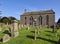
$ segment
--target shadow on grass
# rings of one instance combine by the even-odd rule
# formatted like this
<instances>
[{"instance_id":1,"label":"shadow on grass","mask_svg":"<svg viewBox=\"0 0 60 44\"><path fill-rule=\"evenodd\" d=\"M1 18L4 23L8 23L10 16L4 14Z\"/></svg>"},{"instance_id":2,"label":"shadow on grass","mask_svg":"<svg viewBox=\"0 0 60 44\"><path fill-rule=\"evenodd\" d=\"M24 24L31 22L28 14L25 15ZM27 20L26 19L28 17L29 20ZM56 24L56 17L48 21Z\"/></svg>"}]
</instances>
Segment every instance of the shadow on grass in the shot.
<instances>
[{"instance_id":1,"label":"shadow on grass","mask_svg":"<svg viewBox=\"0 0 60 44\"><path fill-rule=\"evenodd\" d=\"M30 31L33 33L35 33L35 31Z\"/></svg>"},{"instance_id":2,"label":"shadow on grass","mask_svg":"<svg viewBox=\"0 0 60 44\"><path fill-rule=\"evenodd\" d=\"M52 40L40 37L37 37L37 39L41 39L52 43L57 44L57 41L52 41ZM34 36L27 35L27 39L28 38L34 39Z\"/></svg>"},{"instance_id":3,"label":"shadow on grass","mask_svg":"<svg viewBox=\"0 0 60 44\"><path fill-rule=\"evenodd\" d=\"M2 40L4 39L0 38L0 42L4 41Z\"/></svg>"},{"instance_id":4,"label":"shadow on grass","mask_svg":"<svg viewBox=\"0 0 60 44\"><path fill-rule=\"evenodd\" d=\"M58 44L60 44L60 38L58 41Z\"/></svg>"},{"instance_id":5,"label":"shadow on grass","mask_svg":"<svg viewBox=\"0 0 60 44\"><path fill-rule=\"evenodd\" d=\"M40 37L37 37L37 39L41 39L52 43L57 44L57 41L55 41L48 39Z\"/></svg>"},{"instance_id":6,"label":"shadow on grass","mask_svg":"<svg viewBox=\"0 0 60 44\"><path fill-rule=\"evenodd\" d=\"M52 35L46 34L47 35L45 36L52 37Z\"/></svg>"},{"instance_id":7,"label":"shadow on grass","mask_svg":"<svg viewBox=\"0 0 60 44\"><path fill-rule=\"evenodd\" d=\"M44 32L54 33L52 31L48 31L47 30Z\"/></svg>"},{"instance_id":8,"label":"shadow on grass","mask_svg":"<svg viewBox=\"0 0 60 44\"><path fill-rule=\"evenodd\" d=\"M32 39L34 39L34 36L27 35L26 37Z\"/></svg>"}]
</instances>

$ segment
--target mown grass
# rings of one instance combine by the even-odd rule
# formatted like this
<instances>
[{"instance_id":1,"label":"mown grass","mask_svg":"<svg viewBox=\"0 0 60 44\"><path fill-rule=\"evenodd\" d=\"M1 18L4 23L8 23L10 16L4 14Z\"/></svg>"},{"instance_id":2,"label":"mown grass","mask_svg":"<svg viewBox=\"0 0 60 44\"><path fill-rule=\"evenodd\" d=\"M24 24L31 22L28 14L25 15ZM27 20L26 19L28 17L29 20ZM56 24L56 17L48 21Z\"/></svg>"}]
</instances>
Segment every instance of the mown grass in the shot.
<instances>
[{"instance_id":1,"label":"mown grass","mask_svg":"<svg viewBox=\"0 0 60 44\"><path fill-rule=\"evenodd\" d=\"M60 35L60 30L58 30L56 34L54 33L52 33L52 29L50 28L39 28L40 33L39 34L37 37L37 40L34 40L34 32L35 28L30 28L28 31L28 29L24 27L24 28L19 29L19 36L15 38L11 38L10 41L9 41L5 43L0 43L1 44L56 44L59 39L59 36L58 35ZM57 34L57 37L56 35Z\"/></svg>"}]
</instances>

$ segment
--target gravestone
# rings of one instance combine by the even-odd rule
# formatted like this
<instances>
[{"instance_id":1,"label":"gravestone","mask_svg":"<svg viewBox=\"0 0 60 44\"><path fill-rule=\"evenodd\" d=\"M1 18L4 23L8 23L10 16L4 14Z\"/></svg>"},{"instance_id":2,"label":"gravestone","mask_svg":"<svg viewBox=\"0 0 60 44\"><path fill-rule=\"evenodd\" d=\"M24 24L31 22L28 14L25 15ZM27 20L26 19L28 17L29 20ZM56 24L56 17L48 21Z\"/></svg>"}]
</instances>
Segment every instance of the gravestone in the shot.
<instances>
[{"instance_id":1,"label":"gravestone","mask_svg":"<svg viewBox=\"0 0 60 44\"><path fill-rule=\"evenodd\" d=\"M9 41L10 40L10 36L9 29L7 27L6 30L2 33L4 33L3 39L3 43Z\"/></svg>"},{"instance_id":2,"label":"gravestone","mask_svg":"<svg viewBox=\"0 0 60 44\"><path fill-rule=\"evenodd\" d=\"M39 26L38 25L36 26L37 34L39 34Z\"/></svg>"},{"instance_id":3,"label":"gravestone","mask_svg":"<svg viewBox=\"0 0 60 44\"><path fill-rule=\"evenodd\" d=\"M35 28L35 31L34 40L38 39L37 38L37 30Z\"/></svg>"},{"instance_id":4,"label":"gravestone","mask_svg":"<svg viewBox=\"0 0 60 44\"><path fill-rule=\"evenodd\" d=\"M52 32L54 33L56 28L56 25L54 23Z\"/></svg>"},{"instance_id":5,"label":"gravestone","mask_svg":"<svg viewBox=\"0 0 60 44\"><path fill-rule=\"evenodd\" d=\"M10 40L10 36L7 34L6 33L3 37L3 43L4 43Z\"/></svg>"},{"instance_id":6,"label":"gravestone","mask_svg":"<svg viewBox=\"0 0 60 44\"><path fill-rule=\"evenodd\" d=\"M20 26L23 27L25 27L21 24Z\"/></svg>"},{"instance_id":7,"label":"gravestone","mask_svg":"<svg viewBox=\"0 0 60 44\"><path fill-rule=\"evenodd\" d=\"M17 37L19 35L18 28L18 23L15 19L12 23L12 27L11 31L12 33L12 37Z\"/></svg>"},{"instance_id":8,"label":"gravestone","mask_svg":"<svg viewBox=\"0 0 60 44\"><path fill-rule=\"evenodd\" d=\"M18 28L21 29L21 24L18 24Z\"/></svg>"},{"instance_id":9,"label":"gravestone","mask_svg":"<svg viewBox=\"0 0 60 44\"><path fill-rule=\"evenodd\" d=\"M28 27L28 31L30 29L28 25L27 29Z\"/></svg>"},{"instance_id":10,"label":"gravestone","mask_svg":"<svg viewBox=\"0 0 60 44\"><path fill-rule=\"evenodd\" d=\"M30 28L28 24L27 23L27 26L26 26L29 31Z\"/></svg>"},{"instance_id":11,"label":"gravestone","mask_svg":"<svg viewBox=\"0 0 60 44\"><path fill-rule=\"evenodd\" d=\"M0 25L0 27L0 32L2 29Z\"/></svg>"}]
</instances>

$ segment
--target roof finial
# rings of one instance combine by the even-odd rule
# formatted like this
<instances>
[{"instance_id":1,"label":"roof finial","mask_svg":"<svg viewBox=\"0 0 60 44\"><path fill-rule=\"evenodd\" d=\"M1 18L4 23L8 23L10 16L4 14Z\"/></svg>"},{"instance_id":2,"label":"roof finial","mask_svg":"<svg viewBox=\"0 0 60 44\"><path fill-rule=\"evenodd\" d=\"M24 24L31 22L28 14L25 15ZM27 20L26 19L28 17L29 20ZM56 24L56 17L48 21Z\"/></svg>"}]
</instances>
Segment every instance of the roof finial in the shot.
<instances>
[{"instance_id":1,"label":"roof finial","mask_svg":"<svg viewBox=\"0 0 60 44\"><path fill-rule=\"evenodd\" d=\"M24 9L24 12L27 12L27 9Z\"/></svg>"},{"instance_id":2,"label":"roof finial","mask_svg":"<svg viewBox=\"0 0 60 44\"><path fill-rule=\"evenodd\" d=\"M50 9L53 10L53 8Z\"/></svg>"}]
</instances>

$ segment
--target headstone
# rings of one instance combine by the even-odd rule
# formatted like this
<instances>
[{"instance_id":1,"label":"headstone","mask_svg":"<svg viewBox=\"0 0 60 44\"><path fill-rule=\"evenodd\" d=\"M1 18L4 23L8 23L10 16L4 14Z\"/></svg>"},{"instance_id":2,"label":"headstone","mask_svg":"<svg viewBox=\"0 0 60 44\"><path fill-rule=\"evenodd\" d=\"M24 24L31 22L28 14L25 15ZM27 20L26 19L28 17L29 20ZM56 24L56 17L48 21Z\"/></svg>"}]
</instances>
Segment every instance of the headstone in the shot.
<instances>
[{"instance_id":1,"label":"headstone","mask_svg":"<svg viewBox=\"0 0 60 44\"><path fill-rule=\"evenodd\" d=\"M34 40L38 39L37 38L37 30L35 28L35 31Z\"/></svg>"},{"instance_id":2,"label":"headstone","mask_svg":"<svg viewBox=\"0 0 60 44\"><path fill-rule=\"evenodd\" d=\"M54 24L54 29L56 29L56 24Z\"/></svg>"},{"instance_id":3,"label":"headstone","mask_svg":"<svg viewBox=\"0 0 60 44\"><path fill-rule=\"evenodd\" d=\"M53 34L55 32L56 26L54 23L53 28Z\"/></svg>"},{"instance_id":4,"label":"headstone","mask_svg":"<svg viewBox=\"0 0 60 44\"><path fill-rule=\"evenodd\" d=\"M28 29L29 31L29 27L28 25Z\"/></svg>"},{"instance_id":5,"label":"headstone","mask_svg":"<svg viewBox=\"0 0 60 44\"><path fill-rule=\"evenodd\" d=\"M7 25L8 27L8 23L7 21Z\"/></svg>"},{"instance_id":6,"label":"headstone","mask_svg":"<svg viewBox=\"0 0 60 44\"><path fill-rule=\"evenodd\" d=\"M10 36L7 34L6 33L3 37L3 43L4 43L10 40Z\"/></svg>"},{"instance_id":7,"label":"headstone","mask_svg":"<svg viewBox=\"0 0 60 44\"><path fill-rule=\"evenodd\" d=\"M18 28L18 23L15 19L12 24L12 37L17 37L19 35Z\"/></svg>"},{"instance_id":8,"label":"headstone","mask_svg":"<svg viewBox=\"0 0 60 44\"><path fill-rule=\"evenodd\" d=\"M23 25L20 26L23 27Z\"/></svg>"},{"instance_id":9,"label":"headstone","mask_svg":"<svg viewBox=\"0 0 60 44\"><path fill-rule=\"evenodd\" d=\"M27 26L28 31L30 29L28 23Z\"/></svg>"},{"instance_id":10,"label":"headstone","mask_svg":"<svg viewBox=\"0 0 60 44\"><path fill-rule=\"evenodd\" d=\"M18 28L21 28L21 25L19 23Z\"/></svg>"},{"instance_id":11,"label":"headstone","mask_svg":"<svg viewBox=\"0 0 60 44\"><path fill-rule=\"evenodd\" d=\"M2 30L1 26L0 28L0 32Z\"/></svg>"},{"instance_id":12,"label":"headstone","mask_svg":"<svg viewBox=\"0 0 60 44\"><path fill-rule=\"evenodd\" d=\"M37 28L37 34L39 34L39 28Z\"/></svg>"}]
</instances>

